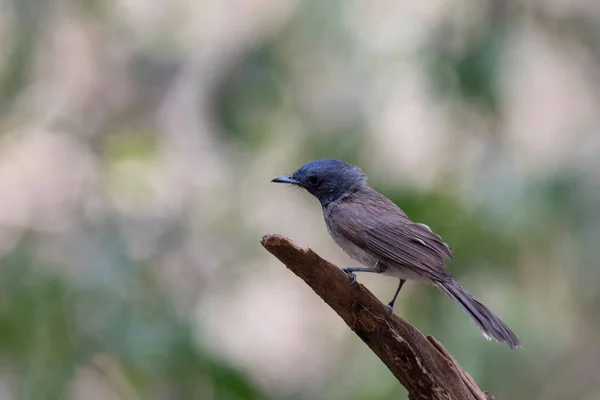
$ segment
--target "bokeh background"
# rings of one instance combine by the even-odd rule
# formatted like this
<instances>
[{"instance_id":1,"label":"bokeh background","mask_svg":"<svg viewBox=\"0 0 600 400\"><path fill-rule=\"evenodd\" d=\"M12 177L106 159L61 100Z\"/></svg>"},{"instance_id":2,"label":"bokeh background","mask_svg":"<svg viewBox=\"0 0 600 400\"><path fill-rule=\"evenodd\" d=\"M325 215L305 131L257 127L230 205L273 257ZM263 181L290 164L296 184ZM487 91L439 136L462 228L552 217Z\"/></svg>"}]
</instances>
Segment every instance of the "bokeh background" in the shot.
<instances>
[{"instance_id":1,"label":"bokeh background","mask_svg":"<svg viewBox=\"0 0 600 400\"><path fill-rule=\"evenodd\" d=\"M458 280L516 331L524 346L518 352L484 339L462 309L433 288L409 283L401 293L395 312L439 339L483 388L501 399L600 400L600 82L600 3L594 0L377 0L0 0L0 399L195 399L218 400L275 399L405 399L406 392L385 367L317 296L259 245L262 234L281 233L341 266L355 265L328 238L318 203L304 192L269 182L314 158L338 157L363 167L374 187L398 203L413 220L428 224L452 246L457 259L448 266ZM358 279L386 302L397 281L363 273Z\"/></svg>"}]
</instances>

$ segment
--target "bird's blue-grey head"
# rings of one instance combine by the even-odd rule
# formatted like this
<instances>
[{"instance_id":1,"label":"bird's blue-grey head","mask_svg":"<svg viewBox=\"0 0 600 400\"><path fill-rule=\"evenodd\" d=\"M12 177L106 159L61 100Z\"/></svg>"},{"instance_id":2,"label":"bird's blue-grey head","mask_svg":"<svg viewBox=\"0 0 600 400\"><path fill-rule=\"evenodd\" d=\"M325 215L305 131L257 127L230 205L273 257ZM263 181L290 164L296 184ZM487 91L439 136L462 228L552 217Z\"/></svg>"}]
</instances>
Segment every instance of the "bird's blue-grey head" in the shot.
<instances>
[{"instance_id":1,"label":"bird's blue-grey head","mask_svg":"<svg viewBox=\"0 0 600 400\"><path fill-rule=\"evenodd\" d=\"M367 178L360 168L341 160L333 159L319 159L307 163L292 174L279 177L272 180L272 182L281 183L286 183L298 186L304 188L318 199L323 207L343 196L353 193L365 186Z\"/></svg>"}]
</instances>

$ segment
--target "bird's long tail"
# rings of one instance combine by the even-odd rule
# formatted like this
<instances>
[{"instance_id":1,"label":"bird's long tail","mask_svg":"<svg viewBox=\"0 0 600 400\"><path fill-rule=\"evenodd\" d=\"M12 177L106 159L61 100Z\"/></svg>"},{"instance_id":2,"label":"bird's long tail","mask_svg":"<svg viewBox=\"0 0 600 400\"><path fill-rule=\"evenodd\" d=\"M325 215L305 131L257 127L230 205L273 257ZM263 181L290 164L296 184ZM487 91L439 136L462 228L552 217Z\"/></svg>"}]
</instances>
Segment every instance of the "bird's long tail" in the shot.
<instances>
[{"instance_id":1,"label":"bird's long tail","mask_svg":"<svg viewBox=\"0 0 600 400\"><path fill-rule=\"evenodd\" d=\"M453 280L446 282L437 282L437 286L450 297L458 303L469 315L487 339L493 338L500 342L505 342L513 349L519 347L520 343L513 331L509 328L492 312L484 305L478 301L457 282Z\"/></svg>"}]
</instances>

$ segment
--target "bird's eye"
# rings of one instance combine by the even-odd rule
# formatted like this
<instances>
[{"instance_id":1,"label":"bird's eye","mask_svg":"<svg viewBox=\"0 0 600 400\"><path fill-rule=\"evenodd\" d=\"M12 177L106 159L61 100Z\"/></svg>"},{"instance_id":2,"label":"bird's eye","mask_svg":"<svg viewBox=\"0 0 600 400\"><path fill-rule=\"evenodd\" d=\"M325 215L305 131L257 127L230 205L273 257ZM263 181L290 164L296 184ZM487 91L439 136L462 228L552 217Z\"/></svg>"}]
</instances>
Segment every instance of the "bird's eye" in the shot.
<instances>
[{"instance_id":1,"label":"bird's eye","mask_svg":"<svg viewBox=\"0 0 600 400\"><path fill-rule=\"evenodd\" d=\"M317 185L319 183L319 179L316 176L312 175L308 177L308 182L312 185Z\"/></svg>"}]
</instances>

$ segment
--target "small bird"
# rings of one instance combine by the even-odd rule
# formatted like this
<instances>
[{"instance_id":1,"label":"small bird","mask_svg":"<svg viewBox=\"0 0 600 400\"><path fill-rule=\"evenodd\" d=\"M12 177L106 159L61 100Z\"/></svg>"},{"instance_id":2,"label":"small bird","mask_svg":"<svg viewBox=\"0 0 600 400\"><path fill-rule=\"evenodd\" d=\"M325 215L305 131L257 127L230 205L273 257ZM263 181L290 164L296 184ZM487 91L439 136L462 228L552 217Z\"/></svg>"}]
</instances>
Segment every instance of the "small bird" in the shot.
<instances>
[{"instance_id":1,"label":"small bird","mask_svg":"<svg viewBox=\"0 0 600 400\"><path fill-rule=\"evenodd\" d=\"M333 159L321 159L308 162L292 174L275 178L271 182L291 184L305 189L320 201L327 229L334 241L352 258L365 266L342 269L352 278L352 284L356 279L354 272L371 272L399 278L399 284L392 299L386 306L393 312L394 303L402 287L407 279L435 285L461 306L473 320L487 339L493 338L500 342L506 342L512 349L520 346L518 338L503 322L484 305L478 301L459 284L445 267L444 260L455 258L449 246L425 224L412 222L397 205L368 185L366 176L360 168L341 160Z\"/></svg>"}]
</instances>

